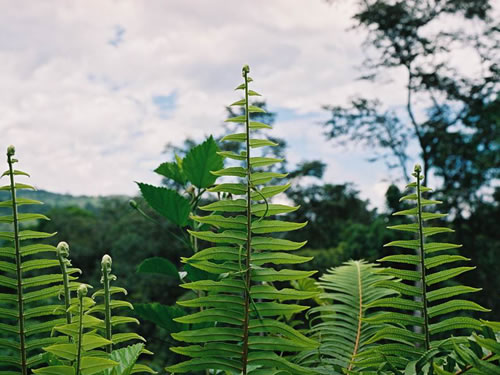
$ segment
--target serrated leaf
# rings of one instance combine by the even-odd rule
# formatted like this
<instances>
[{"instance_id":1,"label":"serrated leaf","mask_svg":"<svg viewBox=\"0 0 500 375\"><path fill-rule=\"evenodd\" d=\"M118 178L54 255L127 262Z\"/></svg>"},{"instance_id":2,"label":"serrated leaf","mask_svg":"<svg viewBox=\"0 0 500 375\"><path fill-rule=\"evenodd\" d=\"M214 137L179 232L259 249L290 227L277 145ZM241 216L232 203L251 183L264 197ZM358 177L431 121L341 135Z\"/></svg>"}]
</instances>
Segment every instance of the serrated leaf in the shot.
<instances>
[{"instance_id":1,"label":"serrated leaf","mask_svg":"<svg viewBox=\"0 0 500 375\"><path fill-rule=\"evenodd\" d=\"M212 136L210 136L206 141L190 150L183 160L182 166L185 174L190 182L195 186L199 188L207 188L213 185L217 177L210 172L223 168L223 158L217 154L218 148Z\"/></svg>"},{"instance_id":2,"label":"serrated leaf","mask_svg":"<svg viewBox=\"0 0 500 375\"><path fill-rule=\"evenodd\" d=\"M186 226L191 209L190 204L188 200L180 195L175 191L167 188L154 186L142 183L138 183L138 185L144 198L152 208L178 226Z\"/></svg>"},{"instance_id":3,"label":"serrated leaf","mask_svg":"<svg viewBox=\"0 0 500 375\"><path fill-rule=\"evenodd\" d=\"M186 184L187 180L186 176L180 167L177 162L165 162L155 169L154 172L172 180L178 183L183 186Z\"/></svg>"}]
</instances>

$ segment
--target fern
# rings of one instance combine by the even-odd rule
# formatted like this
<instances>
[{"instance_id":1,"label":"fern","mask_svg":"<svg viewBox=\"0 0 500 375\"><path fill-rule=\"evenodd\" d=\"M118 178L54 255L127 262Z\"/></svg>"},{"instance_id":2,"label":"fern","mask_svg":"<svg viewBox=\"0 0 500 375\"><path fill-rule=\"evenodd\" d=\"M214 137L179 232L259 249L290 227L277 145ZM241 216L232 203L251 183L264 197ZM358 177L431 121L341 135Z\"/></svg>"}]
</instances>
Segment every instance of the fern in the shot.
<instances>
[{"instance_id":1,"label":"fern","mask_svg":"<svg viewBox=\"0 0 500 375\"><path fill-rule=\"evenodd\" d=\"M87 297L88 291L88 286L82 283L77 291L77 299L72 301L68 312L77 314L72 319L73 323L56 326L54 330L67 336L71 339L70 343L54 344L44 348L44 350L58 358L57 364L33 370L34 374L47 375L90 375L98 373L114 367L118 366L118 362L112 360L107 357L106 352L100 349L110 344L110 341L97 334L94 330L104 324L103 321L94 317L87 312L95 303L91 298Z\"/></svg>"},{"instance_id":2,"label":"fern","mask_svg":"<svg viewBox=\"0 0 500 375\"><path fill-rule=\"evenodd\" d=\"M58 305L43 304L47 298L55 297L59 294L60 288L57 284L61 282L62 276L56 270L59 264L57 260L45 259L38 256L43 253L56 253L56 248L50 245L33 243L29 245L23 245L26 241L43 239L51 237L55 234L20 229L20 223L31 220L49 220L46 216L40 214L20 213L18 207L26 205L41 204L41 202L16 196L17 192L24 189L35 189L31 186L16 181L18 176L30 176L25 172L14 168L14 164L19 161L14 158L15 150L11 145L7 151L8 170L1 175L6 176L10 179L8 186L0 186L0 190L10 191L11 199L0 203L0 207L10 208L12 214L0 217L0 223L4 223L12 226L12 231L6 232L0 232L0 239L7 242L6 247L0 247L0 286L6 291L0 294L0 332L3 336L0 340L0 348L8 351L10 355L0 356L0 374L15 374L27 375L29 368L37 365L40 361L39 354L41 347L61 340L61 337L50 337L50 332L55 325L65 321L57 316L65 313ZM69 279L74 278L70 275L79 270L68 269Z\"/></svg>"},{"instance_id":3,"label":"fern","mask_svg":"<svg viewBox=\"0 0 500 375\"><path fill-rule=\"evenodd\" d=\"M414 193L404 196L401 200L416 201L415 207L393 214L416 216L416 223L391 226L390 229L414 233L416 240L400 240L391 242L385 245L398 247L415 251L411 254L391 255L379 260L415 268L414 269L390 268L383 269L380 273L401 279L401 281L386 281L379 284L393 289L401 294L401 296L381 299L372 303L370 307L387 308L402 312L386 312L377 316L376 323L392 323L390 327L383 328L375 334L370 343L386 340L398 344L384 343L364 355L365 363L377 363L388 361L392 367L404 369L409 361L418 360L423 353L446 344L436 339L436 335L448 334L450 331L464 329L481 329L481 324L478 320L464 316L454 316L453 313L468 311L490 311L475 303L464 299L453 298L459 295L479 291L480 289L459 285L440 287L435 286L475 268L473 267L460 266L436 271L437 267L470 260L459 255L443 254L443 251L459 248L456 244L424 241L428 237L441 233L453 232L448 227L434 227L424 225L427 221L447 216L443 214L427 212L422 208L442 202L423 198L421 194L432 190L422 185L421 167L417 164L414 171L415 182L411 183L406 187L415 189ZM420 312L419 316L414 316L413 311ZM414 325L419 330L413 330Z\"/></svg>"},{"instance_id":4,"label":"fern","mask_svg":"<svg viewBox=\"0 0 500 375\"><path fill-rule=\"evenodd\" d=\"M387 324L379 324L367 323L371 320L376 321L378 314L367 311L370 304L378 300L396 294L393 290L376 285L379 282L387 281L392 278L374 273L374 265L363 261L350 261L341 266L328 270L326 274L322 275L318 284L324 291L320 296L321 302L320 306L312 308L307 314L312 316L311 320L313 337L321 343L319 348L300 355L296 358L303 365L312 366L323 373L332 374L344 374L343 370L351 371L360 370L355 363L356 356L371 346L368 342L371 337Z\"/></svg>"},{"instance_id":5,"label":"fern","mask_svg":"<svg viewBox=\"0 0 500 375\"><path fill-rule=\"evenodd\" d=\"M200 240L216 244L182 260L187 264L217 276L217 280L203 280L182 284L182 287L206 294L197 298L177 303L187 307L202 308L202 310L174 320L181 323L201 323L208 327L171 334L175 339L193 345L171 348L174 352L193 358L167 368L171 373L182 373L213 369L231 373L255 375L277 373L288 374L307 374L312 371L289 362L285 356L275 353L294 352L315 348L318 344L277 319L281 316L304 310L304 306L282 303L286 301L311 298L314 293L296 291L291 289L277 289L273 282L297 280L311 276L315 272L297 271L285 269L277 270L270 266L305 262L311 259L288 253L304 246L305 242L294 242L267 236L265 234L299 229L305 225L276 220L267 220L269 216L294 211L296 207L268 203L268 199L287 189L289 185L261 186L286 175L258 170L259 166L266 166L282 161L278 159L253 156L253 149L265 146L274 146L273 142L252 137L255 132L270 126L251 119L252 114L264 111L250 104L249 97L261 95L249 88L249 69L247 65L243 69L244 82L235 89L244 91L244 98L232 104L244 108L244 115L231 118L226 121L242 125L242 132L227 136L222 140L242 142L246 149L240 153L220 152L223 157L241 162L241 166L229 167L212 173L217 176L238 177L239 181L218 184L209 191L245 197L232 200L221 200L199 208L212 214L206 216L193 216L192 220L218 229L214 231L190 231L191 235Z\"/></svg>"},{"instance_id":6,"label":"fern","mask_svg":"<svg viewBox=\"0 0 500 375\"><path fill-rule=\"evenodd\" d=\"M500 375L500 322L483 321L483 334L474 333L467 341L453 339L453 351L447 360L445 365L434 363L434 372L438 375L458 375L465 374Z\"/></svg>"},{"instance_id":7,"label":"fern","mask_svg":"<svg viewBox=\"0 0 500 375\"><path fill-rule=\"evenodd\" d=\"M145 342L146 340L141 336L134 332L113 332L113 327L131 324L140 324L136 318L121 315L113 315L113 311L124 308L133 309L132 304L126 301L115 299L112 297L118 294L122 294L126 295L127 291L123 288L111 286L111 282L116 280L116 276L111 273L112 259L109 255L104 255L101 262L101 282L103 289L99 290L92 295L92 300L101 299L102 303L96 305L89 309L88 314L97 314L103 316L104 327L99 329L103 333L103 337L110 342L105 347L106 352L110 354L114 352L114 347L125 342L134 341ZM135 372L143 372L156 373L148 367L144 365L135 364L131 369ZM143 353L152 354L152 353L142 348L139 354Z\"/></svg>"}]
</instances>

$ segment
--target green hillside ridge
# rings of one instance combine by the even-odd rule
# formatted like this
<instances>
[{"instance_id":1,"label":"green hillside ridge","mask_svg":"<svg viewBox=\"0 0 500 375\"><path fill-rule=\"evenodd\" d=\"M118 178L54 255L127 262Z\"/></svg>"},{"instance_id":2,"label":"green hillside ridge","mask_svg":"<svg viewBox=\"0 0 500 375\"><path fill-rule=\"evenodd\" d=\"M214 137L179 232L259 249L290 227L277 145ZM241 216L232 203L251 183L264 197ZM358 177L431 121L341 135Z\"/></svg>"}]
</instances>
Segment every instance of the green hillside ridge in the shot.
<instances>
[{"instance_id":1,"label":"green hillside ridge","mask_svg":"<svg viewBox=\"0 0 500 375\"><path fill-rule=\"evenodd\" d=\"M43 205L32 206L31 211L38 213L47 213L51 208L58 207L76 206L90 211L94 211L101 206L104 200L112 198L116 198L122 200L127 200L131 198L124 195L96 196L90 196L82 195L76 196L69 194L63 194L51 192L44 190L38 190L34 191L26 190L19 193L21 195L25 198L37 200L43 202ZM0 191L0 200L5 200L10 199L10 192L6 191Z\"/></svg>"}]
</instances>

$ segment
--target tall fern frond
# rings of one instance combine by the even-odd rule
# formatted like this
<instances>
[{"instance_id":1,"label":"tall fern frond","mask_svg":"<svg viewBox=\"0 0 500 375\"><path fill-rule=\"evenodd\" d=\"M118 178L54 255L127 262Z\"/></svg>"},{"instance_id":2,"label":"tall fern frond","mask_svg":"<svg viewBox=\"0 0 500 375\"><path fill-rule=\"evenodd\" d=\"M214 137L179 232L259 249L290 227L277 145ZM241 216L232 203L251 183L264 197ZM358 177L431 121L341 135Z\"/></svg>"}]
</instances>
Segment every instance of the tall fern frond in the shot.
<instances>
[{"instance_id":1,"label":"tall fern frond","mask_svg":"<svg viewBox=\"0 0 500 375\"><path fill-rule=\"evenodd\" d=\"M351 261L341 266L329 269L325 274L320 277L318 285L325 291L319 296L323 303L319 306L312 308L308 313L311 318L311 331L315 339L321 343L319 348L299 355L297 359L300 363L329 374L344 374L343 370L352 371L362 370L354 363L357 356L370 346L368 342L385 324L372 324L367 322L371 319L377 319L377 313L369 312L368 306L380 299L399 294L391 289L380 287L377 283L390 280L392 278L374 272L376 265L360 261Z\"/></svg>"},{"instance_id":2,"label":"tall fern frond","mask_svg":"<svg viewBox=\"0 0 500 375\"><path fill-rule=\"evenodd\" d=\"M284 301L312 298L316 293L298 291L288 288L279 289L273 283L297 280L311 276L315 272L280 269L282 265L307 262L310 258L289 253L304 246L306 242L295 242L268 236L268 234L299 229L307 224L268 219L272 216L292 211L298 208L269 202L270 198L286 190L290 185L267 185L272 180L286 175L259 169L283 160L254 155L254 149L275 144L267 139L254 138L260 129L268 129L269 125L252 120L252 113L264 112L261 108L251 105L250 98L259 94L249 88L249 69L247 65L243 69L244 82L235 89L244 91L244 98L232 104L243 108L245 114L226 120L241 125L241 132L224 137L223 141L242 142L245 148L241 153L221 152L222 156L239 164L212 173L227 178L238 178L237 182L223 182L209 190L239 197L217 201L199 208L212 214L205 216L194 216L192 219L214 230L189 231L191 235L200 240L213 244L182 261L192 266L215 275L217 280L201 280L180 285L185 288L206 294L194 299L178 302L182 306L203 309L175 320L181 323L193 324L200 323L207 327L171 334L175 339L192 345L170 348L175 352L192 358L167 368L171 373L183 373L204 370L218 370L239 374L309 374L310 370L292 363L283 354L303 351L317 347L317 343L280 321L280 317L303 311L306 307Z\"/></svg>"},{"instance_id":3,"label":"tall fern frond","mask_svg":"<svg viewBox=\"0 0 500 375\"><path fill-rule=\"evenodd\" d=\"M30 185L16 181L19 176L30 176L26 173L13 167L19 161L14 158L15 150L11 145L7 151L8 170L0 176L9 178L9 184L0 187L1 190L10 192L10 200L0 202L0 208L10 209L10 214L0 217L0 222L12 227L11 231L0 232L0 241L6 241L0 249L0 286L4 290L0 295L0 349L9 355L0 356L0 373L27 375L29 368L39 363L41 347L65 338L49 336L53 326L65 321L58 318L64 314L64 309L59 305L44 304L46 299L59 295L62 276L58 269L59 263L57 259L46 259L38 255L45 253L56 253L56 247L32 241L51 238L54 234L22 229L21 224L33 220L49 220L46 216L40 214L20 212L19 207L42 203L38 201L19 197L17 192L24 189L35 189ZM69 279L77 270L68 269Z\"/></svg>"},{"instance_id":4,"label":"tall fern frond","mask_svg":"<svg viewBox=\"0 0 500 375\"><path fill-rule=\"evenodd\" d=\"M400 200L416 202L416 207L394 213L394 215L409 215L417 219L415 223L390 226L390 229L413 233L416 239L394 241L384 245L397 247L413 251L409 254L391 255L379 260L383 262L391 262L398 267L382 269L380 273L400 279L402 281L384 281L383 286L391 288L401 293L401 297L381 299L371 304L371 307L388 308L393 310L379 315L375 321L379 323L391 323L390 327L382 328L369 342L387 341L399 344L383 343L370 353L382 361L387 360L397 368L404 368L409 361L419 358L425 352L444 344L435 338L438 334L446 337L452 330L471 329L481 329L481 322L470 317L454 314L470 311L490 311L469 300L453 298L459 295L479 291L480 289L459 285L437 286L475 268L467 266L447 268L441 267L470 260L460 255L442 253L447 250L456 249L462 246L450 243L429 242L425 239L440 233L454 232L446 227L425 225L428 221L446 216L446 214L434 213L423 209L442 202L423 198L422 194L432 189L421 185L423 177L421 167L416 164L413 175L416 180L406 187L414 189L414 193L404 196ZM414 311L419 312L419 316L414 315Z\"/></svg>"}]
</instances>

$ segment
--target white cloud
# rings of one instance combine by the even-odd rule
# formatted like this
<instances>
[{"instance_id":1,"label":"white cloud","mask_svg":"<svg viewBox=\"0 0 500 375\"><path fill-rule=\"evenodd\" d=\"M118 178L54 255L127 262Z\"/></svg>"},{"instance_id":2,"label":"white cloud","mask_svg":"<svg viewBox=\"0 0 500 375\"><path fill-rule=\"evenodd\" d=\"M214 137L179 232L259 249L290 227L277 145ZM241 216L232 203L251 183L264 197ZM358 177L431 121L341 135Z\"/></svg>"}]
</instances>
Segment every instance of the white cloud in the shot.
<instances>
[{"instance_id":1,"label":"white cloud","mask_svg":"<svg viewBox=\"0 0 500 375\"><path fill-rule=\"evenodd\" d=\"M332 6L323 1L280 0L247 2L175 0L125 1L16 1L0 0L2 31L0 35L0 149L4 150L9 143L15 144L24 169L31 171L38 187L53 191L77 194L133 194L137 191L133 180L159 181L151 171L164 157L161 153L166 142L180 143L187 135L200 139L211 132L220 133L225 113L224 106L235 100L234 86L241 82L240 69L244 63L250 64L259 91L263 93L271 108L285 108L300 114L324 117L320 105L345 102L354 93L382 95L393 105L399 104L398 84L379 87L375 93L373 86L354 80L359 74L358 68L363 59L361 43L365 36L358 30L350 31L353 2L340 2ZM277 134L284 136L292 147L289 152L292 163L316 155L330 162L327 178L334 182L355 181L367 197L375 192L372 179L380 179L379 174L359 174L353 166L363 162L363 154L353 154L352 161L325 141L320 127L312 123L310 116L299 117L295 120L277 124ZM153 96L167 96L175 92L175 107L166 115L153 102Z\"/></svg>"}]
</instances>

